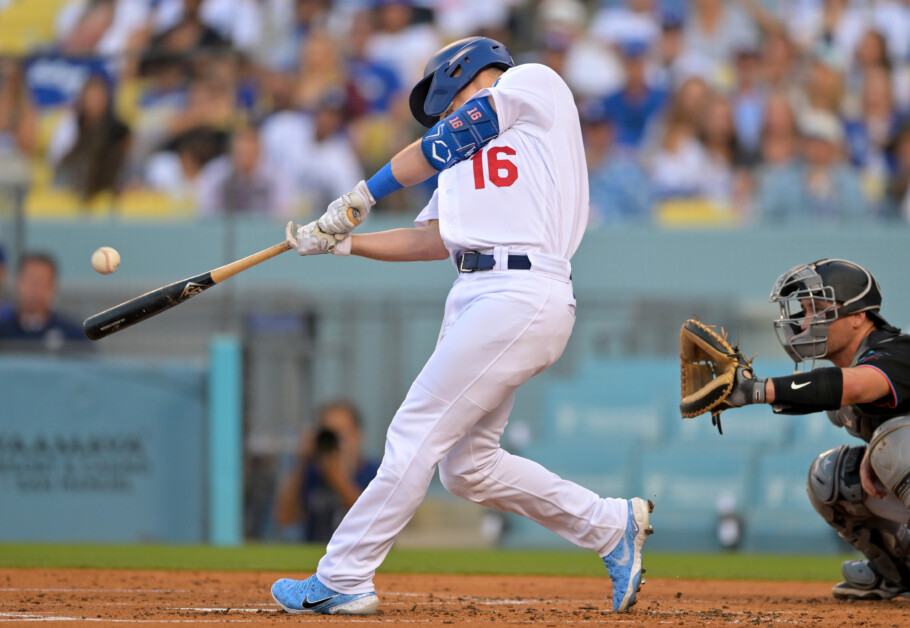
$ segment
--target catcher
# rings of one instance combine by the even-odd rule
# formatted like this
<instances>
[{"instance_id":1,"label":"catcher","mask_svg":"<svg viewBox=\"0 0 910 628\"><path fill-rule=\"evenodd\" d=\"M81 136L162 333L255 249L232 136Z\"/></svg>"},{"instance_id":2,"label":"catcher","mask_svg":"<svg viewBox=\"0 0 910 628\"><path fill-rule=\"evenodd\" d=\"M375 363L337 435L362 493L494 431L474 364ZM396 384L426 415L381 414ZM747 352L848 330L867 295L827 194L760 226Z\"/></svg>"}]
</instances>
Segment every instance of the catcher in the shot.
<instances>
[{"instance_id":1,"label":"catcher","mask_svg":"<svg viewBox=\"0 0 910 628\"><path fill-rule=\"evenodd\" d=\"M680 409L685 418L711 411L718 426L721 411L754 403L770 403L775 413L806 414L825 411L832 423L868 444L854 447L844 445L818 455L809 468L807 492L814 508L839 535L863 554L867 560L843 562L843 581L832 588L834 598L872 600L910 596L910 337L886 322L879 313L882 297L879 285L867 269L843 259L825 259L794 267L777 279L770 298L781 306L781 317L773 323L780 342L794 362L807 368L787 377L756 378L748 359L707 326L689 319L681 330L682 399ZM834 366L814 368L816 359L826 358Z\"/></svg>"}]
</instances>

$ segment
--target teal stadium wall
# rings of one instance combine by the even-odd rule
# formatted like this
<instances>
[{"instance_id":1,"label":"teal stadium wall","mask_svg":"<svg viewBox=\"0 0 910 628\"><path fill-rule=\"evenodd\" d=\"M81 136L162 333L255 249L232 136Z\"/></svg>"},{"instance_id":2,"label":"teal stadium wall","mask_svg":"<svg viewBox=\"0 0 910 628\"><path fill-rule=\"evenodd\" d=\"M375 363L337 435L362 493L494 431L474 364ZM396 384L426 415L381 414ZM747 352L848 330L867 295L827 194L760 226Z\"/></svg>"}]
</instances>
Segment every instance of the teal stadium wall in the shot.
<instances>
[{"instance_id":1,"label":"teal stadium wall","mask_svg":"<svg viewBox=\"0 0 910 628\"><path fill-rule=\"evenodd\" d=\"M196 366L74 359L51 360L39 357L0 356L0 395L3 419L0 423L0 502L4 513L0 520L0 538L4 542L37 542L56 541L130 543L141 542L201 542L206 539L205 512L206 409L204 368Z\"/></svg>"},{"instance_id":2,"label":"teal stadium wall","mask_svg":"<svg viewBox=\"0 0 910 628\"><path fill-rule=\"evenodd\" d=\"M730 494L745 522L744 550L841 552L843 546L810 508L805 495L805 474L815 454L851 439L820 415L805 418L773 416L767 408L749 408L724 415L725 436L717 435L707 419L682 422L678 415L678 329L683 319L694 315L725 326L749 353L758 352L758 374L781 374L791 370L769 324L778 313L767 297L777 275L795 264L823 257L843 257L866 265L877 276L885 295L884 315L897 326L910 324L910 296L905 277L910 258L905 225L845 230L729 230L605 229L589 231L572 265L579 306L577 328L561 362L521 389L504 445L606 495L652 497L658 505L654 520L661 531L649 543L662 550L716 550L717 498ZM448 262L389 264L325 256L306 259L287 254L248 271L168 313L97 343L97 368L130 354L152 368L164 359L184 365L203 356L214 334L244 333L250 312L289 315L308 311L316 322L305 354L316 364L306 382L247 376L247 410L259 387L299 396L306 408L339 395L353 398L365 414L368 450L379 456L388 422L435 343L445 295L456 275ZM281 240L283 225L240 221L201 221L184 224L142 223L103 218L71 223L32 222L28 226L26 246L55 252L63 268L61 304L77 316L86 316L136 294L230 261ZM553 534L517 518L508 518L502 543L512 546L563 546ZM247 415L246 448L273 432L276 442L291 443L305 417L284 417L258 431ZM149 503L148 507L199 514L188 535L207 539L202 506L207 488L201 485L194 497ZM99 245L115 246L124 257L120 270L112 276L95 275L87 260ZM86 374L64 361L52 365L55 386ZM202 433L183 437L188 458L207 448ZM370 230L407 226L407 221L376 216L370 218ZM5 421L14 380L2 376L0 388ZM86 407L67 406L66 421L89 421ZM127 426L160 419L123 412ZM20 402L15 413L28 425L34 412ZM3 360L9 373L18 370L18 356ZM441 487L434 483L430 496L444 500ZM13 538L0 527L0 538Z\"/></svg>"}]
</instances>

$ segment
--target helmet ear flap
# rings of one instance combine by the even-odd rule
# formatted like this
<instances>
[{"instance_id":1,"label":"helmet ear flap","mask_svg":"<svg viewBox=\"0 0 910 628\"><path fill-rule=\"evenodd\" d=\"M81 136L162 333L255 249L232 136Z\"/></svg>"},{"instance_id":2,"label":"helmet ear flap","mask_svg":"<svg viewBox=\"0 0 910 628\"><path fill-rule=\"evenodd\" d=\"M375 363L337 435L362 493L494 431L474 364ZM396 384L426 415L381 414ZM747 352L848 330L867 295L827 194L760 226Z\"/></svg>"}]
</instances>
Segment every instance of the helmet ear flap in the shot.
<instances>
[{"instance_id":1,"label":"helmet ear flap","mask_svg":"<svg viewBox=\"0 0 910 628\"><path fill-rule=\"evenodd\" d=\"M432 82L434 78L434 74L430 74L416 84L409 97L409 107L414 117L419 123L430 129L436 122L435 118L426 114L424 110L424 104L430 91Z\"/></svg>"}]
</instances>

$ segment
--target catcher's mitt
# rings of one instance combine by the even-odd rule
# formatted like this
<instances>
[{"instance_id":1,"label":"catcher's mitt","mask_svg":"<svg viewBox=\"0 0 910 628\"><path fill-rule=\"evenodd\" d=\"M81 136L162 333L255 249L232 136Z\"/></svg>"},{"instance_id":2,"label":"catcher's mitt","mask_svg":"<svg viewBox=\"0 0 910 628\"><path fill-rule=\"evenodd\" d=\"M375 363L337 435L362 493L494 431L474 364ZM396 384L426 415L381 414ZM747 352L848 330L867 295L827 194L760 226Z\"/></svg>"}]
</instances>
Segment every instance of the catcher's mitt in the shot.
<instances>
[{"instance_id":1,"label":"catcher's mitt","mask_svg":"<svg viewBox=\"0 0 910 628\"><path fill-rule=\"evenodd\" d=\"M734 390L738 369L751 369L751 363L737 347L730 347L723 329L719 335L711 327L693 319L688 319L682 326L680 332L681 391L680 413L685 418L691 418L710 411L712 415L712 424L716 425L721 434L720 415L722 411L742 404L729 404L728 399Z\"/></svg>"}]
</instances>

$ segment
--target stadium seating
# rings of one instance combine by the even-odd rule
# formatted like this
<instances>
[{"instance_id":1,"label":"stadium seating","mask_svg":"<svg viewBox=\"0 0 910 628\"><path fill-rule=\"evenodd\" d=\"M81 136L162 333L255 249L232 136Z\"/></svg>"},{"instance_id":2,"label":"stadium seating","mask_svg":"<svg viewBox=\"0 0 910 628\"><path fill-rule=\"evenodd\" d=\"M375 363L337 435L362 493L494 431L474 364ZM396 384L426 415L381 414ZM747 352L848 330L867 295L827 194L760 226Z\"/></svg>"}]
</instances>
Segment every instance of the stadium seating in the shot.
<instances>
[{"instance_id":1,"label":"stadium seating","mask_svg":"<svg viewBox=\"0 0 910 628\"><path fill-rule=\"evenodd\" d=\"M56 190L50 187L40 186L31 189L26 198L25 207L26 215L30 218L39 219L46 218L74 218L81 215L87 215L93 212L93 209L87 206L72 192L61 190Z\"/></svg>"},{"instance_id":2,"label":"stadium seating","mask_svg":"<svg viewBox=\"0 0 910 628\"><path fill-rule=\"evenodd\" d=\"M702 199L687 199L683 198L667 201L659 205L656 212L656 219L658 224L668 227L722 227L731 228L736 226L737 216L731 208L720 206L708 200Z\"/></svg>"},{"instance_id":3,"label":"stadium seating","mask_svg":"<svg viewBox=\"0 0 910 628\"><path fill-rule=\"evenodd\" d=\"M167 195L148 190L139 189L126 191L116 197L109 194L99 194L87 203L81 200L75 193L48 186L35 186L27 195L25 205L26 214L31 219L42 220L74 218L92 216L113 216L132 219L176 220L190 217L193 213L192 207L186 203L179 203Z\"/></svg>"},{"instance_id":4,"label":"stadium seating","mask_svg":"<svg viewBox=\"0 0 910 628\"><path fill-rule=\"evenodd\" d=\"M56 17L59 11L68 0L11 0L0 12L0 54L21 55L41 44L47 43L53 40Z\"/></svg>"}]
</instances>

